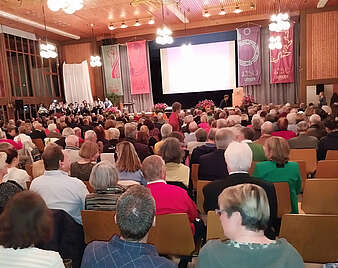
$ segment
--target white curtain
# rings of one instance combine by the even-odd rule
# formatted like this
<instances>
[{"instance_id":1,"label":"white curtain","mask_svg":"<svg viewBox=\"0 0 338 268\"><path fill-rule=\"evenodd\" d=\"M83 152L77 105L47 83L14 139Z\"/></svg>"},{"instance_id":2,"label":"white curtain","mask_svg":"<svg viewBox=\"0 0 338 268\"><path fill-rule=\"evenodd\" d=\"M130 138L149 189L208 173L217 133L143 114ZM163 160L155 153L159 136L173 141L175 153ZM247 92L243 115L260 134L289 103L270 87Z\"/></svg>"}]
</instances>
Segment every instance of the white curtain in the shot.
<instances>
[{"instance_id":1,"label":"white curtain","mask_svg":"<svg viewBox=\"0 0 338 268\"><path fill-rule=\"evenodd\" d=\"M93 97L92 95L90 81L88 65L87 61L84 61L80 64L63 64L63 70L64 86L65 98L67 103L72 103L76 102L80 103L85 100L89 103L93 103Z\"/></svg>"}]
</instances>

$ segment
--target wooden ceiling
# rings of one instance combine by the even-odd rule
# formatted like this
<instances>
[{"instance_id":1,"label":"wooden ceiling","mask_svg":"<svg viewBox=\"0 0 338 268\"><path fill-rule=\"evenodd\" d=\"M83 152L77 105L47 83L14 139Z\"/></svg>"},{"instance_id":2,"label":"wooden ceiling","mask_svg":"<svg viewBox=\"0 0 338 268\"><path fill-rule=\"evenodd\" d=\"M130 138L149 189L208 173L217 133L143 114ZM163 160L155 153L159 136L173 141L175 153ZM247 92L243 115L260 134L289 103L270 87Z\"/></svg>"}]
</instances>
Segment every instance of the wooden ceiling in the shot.
<instances>
[{"instance_id":1,"label":"wooden ceiling","mask_svg":"<svg viewBox=\"0 0 338 268\"><path fill-rule=\"evenodd\" d=\"M137 5L131 5L131 0L84 0L84 7L70 16L62 11L53 12L46 7L46 22L48 26L79 36L83 39L89 39L93 36L90 24L94 24L95 35L101 38L110 36L118 38L132 36L154 33L158 27L162 25L161 0L133 0L141 3ZM164 16L166 25L170 26L174 30L183 30L185 26L183 22L177 17L167 5L171 4L182 15L184 14L189 21L186 25L188 29L205 27L226 24L268 19L271 15L278 10L279 3L282 12L288 12L294 15L299 14L300 10L316 8L318 0L208 0L164 0ZM43 24L42 4L46 5L47 0L0 0L0 10L38 23ZM44 35L44 31L4 18L0 16L0 23L12 27L36 33L40 35ZM217 15L222 6L227 10L228 8L233 9L236 4L249 6L253 2L256 7L253 9L249 9L239 14L229 13L223 16ZM63 42L71 40L70 38L55 34L49 33L49 38ZM124 29L118 28L109 32L108 25L113 24L119 27L123 21L130 27ZM329 0L326 6L338 6L338 0ZM213 16L206 18L202 16L204 10L208 10ZM151 18L155 18L155 25L150 25L146 22ZM138 19L143 25L137 27L133 26Z\"/></svg>"}]
</instances>

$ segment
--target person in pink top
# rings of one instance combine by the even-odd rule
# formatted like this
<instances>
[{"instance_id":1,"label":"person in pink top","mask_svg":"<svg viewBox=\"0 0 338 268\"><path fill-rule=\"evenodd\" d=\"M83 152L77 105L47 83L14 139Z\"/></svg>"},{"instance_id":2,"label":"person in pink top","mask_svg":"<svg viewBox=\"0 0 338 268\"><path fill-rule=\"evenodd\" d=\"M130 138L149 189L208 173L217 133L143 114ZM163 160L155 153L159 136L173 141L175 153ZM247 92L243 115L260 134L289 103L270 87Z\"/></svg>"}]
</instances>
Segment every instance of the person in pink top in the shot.
<instances>
[{"instance_id":1,"label":"person in pink top","mask_svg":"<svg viewBox=\"0 0 338 268\"><path fill-rule=\"evenodd\" d=\"M210 126L208 122L208 116L205 114L204 113L201 117L201 123L197 126L201 128L202 128L208 133L211 127Z\"/></svg>"},{"instance_id":2,"label":"person in pink top","mask_svg":"<svg viewBox=\"0 0 338 268\"><path fill-rule=\"evenodd\" d=\"M178 102L174 102L172 106L172 112L169 118L169 123L173 128L172 132L173 131L180 131L179 115L181 110L181 104Z\"/></svg>"},{"instance_id":3,"label":"person in pink top","mask_svg":"<svg viewBox=\"0 0 338 268\"><path fill-rule=\"evenodd\" d=\"M142 166L142 171L144 176L147 181L147 187L150 191L155 200L156 208L156 215L170 214L175 213L186 213L189 219L193 233L195 233L195 227L194 223L198 215L196 207L194 203L190 198L185 190L177 186L167 184L165 180L166 174L165 164L161 157L156 155L153 155L148 157L143 161Z\"/></svg>"},{"instance_id":4,"label":"person in pink top","mask_svg":"<svg viewBox=\"0 0 338 268\"><path fill-rule=\"evenodd\" d=\"M280 118L279 118L277 123L279 131L274 132L273 131L272 136L276 136L281 137L287 140L291 139L292 138L296 137L296 133L292 131L287 130L288 126L288 120L284 117Z\"/></svg>"},{"instance_id":5,"label":"person in pink top","mask_svg":"<svg viewBox=\"0 0 338 268\"><path fill-rule=\"evenodd\" d=\"M0 129L0 143L6 143L10 144L17 150L23 149L22 148L22 144L20 140L17 141L19 142L15 142L15 141L11 139L7 139L6 137L6 133Z\"/></svg>"}]
</instances>

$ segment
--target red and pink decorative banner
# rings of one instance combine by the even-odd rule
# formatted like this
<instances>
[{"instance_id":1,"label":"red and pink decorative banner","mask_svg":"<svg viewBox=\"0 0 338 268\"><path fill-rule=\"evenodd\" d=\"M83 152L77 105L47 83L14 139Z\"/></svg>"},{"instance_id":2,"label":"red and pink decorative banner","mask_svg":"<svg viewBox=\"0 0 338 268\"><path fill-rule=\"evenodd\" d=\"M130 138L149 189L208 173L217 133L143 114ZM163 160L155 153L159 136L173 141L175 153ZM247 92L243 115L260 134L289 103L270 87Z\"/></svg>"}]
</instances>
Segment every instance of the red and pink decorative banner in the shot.
<instances>
[{"instance_id":1,"label":"red and pink decorative banner","mask_svg":"<svg viewBox=\"0 0 338 268\"><path fill-rule=\"evenodd\" d=\"M131 85L131 94L143 94L150 93L150 86L149 77L148 64L147 49L145 40L139 41L131 42L127 43L128 58L129 62L129 66Z\"/></svg>"},{"instance_id":2,"label":"red and pink decorative banner","mask_svg":"<svg viewBox=\"0 0 338 268\"><path fill-rule=\"evenodd\" d=\"M238 80L240 86L257 85L261 84L261 64L260 41L260 27L256 26L255 27L241 28L237 29L238 56L238 74L239 78Z\"/></svg>"},{"instance_id":3,"label":"red and pink decorative banner","mask_svg":"<svg viewBox=\"0 0 338 268\"><path fill-rule=\"evenodd\" d=\"M271 79L271 83L294 83L294 52L293 54L294 48L294 25L292 22L289 31L275 32L270 32L270 37L280 36L282 45L282 49L276 49L270 50L270 61Z\"/></svg>"}]
</instances>

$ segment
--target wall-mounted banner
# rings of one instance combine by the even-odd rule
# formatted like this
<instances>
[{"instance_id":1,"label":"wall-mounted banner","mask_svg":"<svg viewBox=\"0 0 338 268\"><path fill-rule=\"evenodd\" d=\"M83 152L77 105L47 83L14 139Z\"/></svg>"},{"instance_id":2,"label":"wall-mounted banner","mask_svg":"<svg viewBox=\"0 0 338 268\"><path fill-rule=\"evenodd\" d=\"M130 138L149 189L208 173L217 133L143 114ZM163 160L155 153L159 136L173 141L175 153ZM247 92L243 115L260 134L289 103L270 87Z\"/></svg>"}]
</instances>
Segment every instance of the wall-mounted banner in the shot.
<instances>
[{"instance_id":1,"label":"wall-mounted banner","mask_svg":"<svg viewBox=\"0 0 338 268\"><path fill-rule=\"evenodd\" d=\"M293 54L294 48L294 23L291 23L290 29L286 31L279 32L270 32L270 37L280 36L282 45L282 49L276 49L270 50L270 63L271 83L294 83L294 52Z\"/></svg>"},{"instance_id":2,"label":"wall-mounted banner","mask_svg":"<svg viewBox=\"0 0 338 268\"><path fill-rule=\"evenodd\" d=\"M254 27L242 28L238 28L237 31L238 57L238 80L240 86L257 85L261 84L261 63L260 40L260 33L261 29L258 25Z\"/></svg>"},{"instance_id":3,"label":"wall-mounted banner","mask_svg":"<svg viewBox=\"0 0 338 268\"><path fill-rule=\"evenodd\" d=\"M150 86L149 77L148 64L147 49L145 40L139 41L131 42L127 43L127 47L129 64L130 75L131 85L131 94L145 94L150 93Z\"/></svg>"},{"instance_id":4,"label":"wall-mounted banner","mask_svg":"<svg viewBox=\"0 0 338 268\"><path fill-rule=\"evenodd\" d=\"M110 45L106 46L102 46L103 66L104 67L105 87L107 94L114 93L119 95L123 95L122 84L120 64L119 45Z\"/></svg>"}]
</instances>

